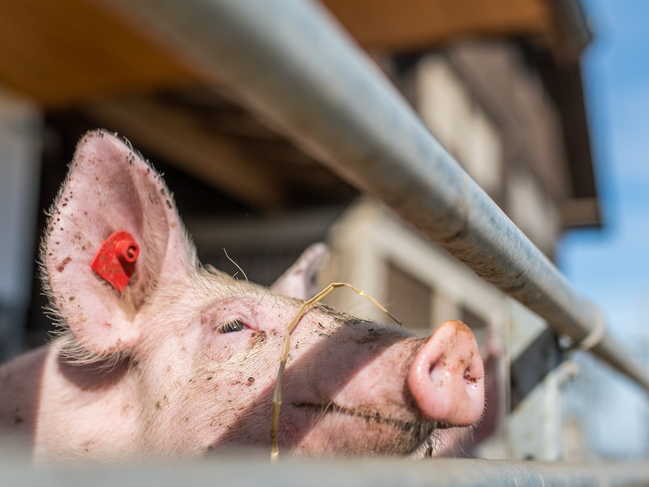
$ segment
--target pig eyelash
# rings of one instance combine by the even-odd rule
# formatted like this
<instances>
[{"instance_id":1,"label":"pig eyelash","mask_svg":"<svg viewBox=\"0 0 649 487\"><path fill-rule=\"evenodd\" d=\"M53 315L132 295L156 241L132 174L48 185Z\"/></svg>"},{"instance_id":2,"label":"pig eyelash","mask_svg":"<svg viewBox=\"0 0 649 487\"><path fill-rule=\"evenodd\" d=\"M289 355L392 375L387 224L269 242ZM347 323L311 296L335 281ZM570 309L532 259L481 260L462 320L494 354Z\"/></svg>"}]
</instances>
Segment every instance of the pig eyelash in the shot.
<instances>
[{"instance_id":1,"label":"pig eyelash","mask_svg":"<svg viewBox=\"0 0 649 487\"><path fill-rule=\"evenodd\" d=\"M217 331L220 333L228 333L237 332L241 331L245 329L245 325L238 319L234 319L222 324L217 327Z\"/></svg>"}]
</instances>

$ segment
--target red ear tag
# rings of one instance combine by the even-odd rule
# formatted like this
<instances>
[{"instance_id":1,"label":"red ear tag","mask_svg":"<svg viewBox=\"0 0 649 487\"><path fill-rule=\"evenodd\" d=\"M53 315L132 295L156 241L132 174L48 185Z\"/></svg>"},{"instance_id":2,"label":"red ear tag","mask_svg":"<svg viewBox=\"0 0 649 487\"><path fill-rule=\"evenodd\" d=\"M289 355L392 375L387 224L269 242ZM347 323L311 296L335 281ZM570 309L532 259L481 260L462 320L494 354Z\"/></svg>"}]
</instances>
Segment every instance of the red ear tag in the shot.
<instances>
[{"instance_id":1,"label":"red ear tag","mask_svg":"<svg viewBox=\"0 0 649 487\"><path fill-rule=\"evenodd\" d=\"M115 288L121 292L126 288L135 269L135 263L139 255L139 247L133 236L128 231L117 231L108 237L102 244L91 264L91 268Z\"/></svg>"}]
</instances>

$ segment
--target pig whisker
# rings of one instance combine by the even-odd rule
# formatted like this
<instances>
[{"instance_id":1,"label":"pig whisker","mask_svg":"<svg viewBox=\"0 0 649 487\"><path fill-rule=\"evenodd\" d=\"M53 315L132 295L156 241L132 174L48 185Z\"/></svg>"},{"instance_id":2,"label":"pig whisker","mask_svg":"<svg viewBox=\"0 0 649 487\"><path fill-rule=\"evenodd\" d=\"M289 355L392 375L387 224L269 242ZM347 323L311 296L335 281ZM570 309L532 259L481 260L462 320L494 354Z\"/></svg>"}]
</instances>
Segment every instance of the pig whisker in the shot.
<instances>
[{"instance_id":1,"label":"pig whisker","mask_svg":"<svg viewBox=\"0 0 649 487\"><path fill-rule=\"evenodd\" d=\"M266 287L260 294L260 297L258 303L257 301L257 305L260 305L263 299L268 295L269 291ZM277 298L275 298L275 303L277 302ZM274 304L273 307L275 306Z\"/></svg>"},{"instance_id":2,"label":"pig whisker","mask_svg":"<svg viewBox=\"0 0 649 487\"><path fill-rule=\"evenodd\" d=\"M244 276L244 279L245 277L247 283L249 284L249 280L248 280L247 276L243 270L234 260L229 257L225 248L223 248L223 250L226 256L239 270Z\"/></svg>"},{"instance_id":3,"label":"pig whisker","mask_svg":"<svg viewBox=\"0 0 649 487\"><path fill-rule=\"evenodd\" d=\"M333 401L329 401L329 403L321 409L321 410L316 420L316 422L319 422L326 414L331 407L335 405L334 404Z\"/></svg>"}]
</instances>

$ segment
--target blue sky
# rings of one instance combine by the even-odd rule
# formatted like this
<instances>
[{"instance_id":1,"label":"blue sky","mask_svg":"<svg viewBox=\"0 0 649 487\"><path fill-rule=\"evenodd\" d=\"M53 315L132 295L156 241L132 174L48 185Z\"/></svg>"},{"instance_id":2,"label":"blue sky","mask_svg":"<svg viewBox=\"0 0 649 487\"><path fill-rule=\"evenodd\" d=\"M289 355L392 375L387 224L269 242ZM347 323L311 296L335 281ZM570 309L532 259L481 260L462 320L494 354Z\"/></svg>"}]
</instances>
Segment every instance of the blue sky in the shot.
<instances>
[{"instance_id":1,"label":"blue sky","mask_svg":"<svg viewBox=\"0 0 649 487\"><path fill-rule=\"evenodd\" d=\"M585 56L583 65L593 147L605 226L603 230L574 231L566 235L561 244L559 254L559 265L581 293L597 302L607 313L611 328L622 335L639 332L649 335L649 327L639 321L644 302L649 299L649 3L643 0L592 0L585 2L597 36Z\"/></svg>"},{"instance_id":2,"label":"blue sky","mask_svg":"<svg viewBox=\"0 0 649 487\"><path fill-rule=\"evenodd\" d=\"M605 226L603 230L583 230L567 233L560 244L558 255L559 265L579 293L595 302L605 313L612 334L625 344L636 349L645 340L645 364L649 345L649 0L583 0L597 37L583 58L583 69L593 148ZM587 441L600 452L614 456L649 456L649 402L645 395L602 367L597 368L584 376L598 391L598 399L589 414Z\"/></svg>"}]
</instances>

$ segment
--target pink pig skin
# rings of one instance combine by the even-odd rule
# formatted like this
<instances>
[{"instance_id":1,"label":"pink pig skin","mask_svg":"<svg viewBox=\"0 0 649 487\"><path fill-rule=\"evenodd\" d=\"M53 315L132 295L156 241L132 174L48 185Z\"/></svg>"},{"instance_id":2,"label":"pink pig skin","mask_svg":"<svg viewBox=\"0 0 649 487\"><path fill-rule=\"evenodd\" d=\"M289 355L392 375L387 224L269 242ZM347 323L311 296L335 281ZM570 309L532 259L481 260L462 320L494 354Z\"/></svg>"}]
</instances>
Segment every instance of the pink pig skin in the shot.
<instances>
[{"instance_id":1,"label":"pink pig skin","mask_svg":"<svg viewBox=\"0 0 649 487\"><path fill-rule=\"evenodd\" d=\"M327 252L322 246L312 247L269 289L233 279L216 269L202 267L180 221L171 196L160 176L122 141L104 131L89 132L79 144L66 181L52 209L43 251L44 283L63 334L50 345L21 356L0 367L0 440L22 441L38 464L118 463L202 456L206 453L256 448L269 451L271 402L285 330L302 302L314 293L313 276ZM424 449L436 426L471 425L481 417L484 398L484 372L474 338L466 326L456 321L444 322L429 339L415 340L401 329L355 318L319 304L307 311L291 337L291 350L284 380L282 409L279 424L280 452L285 455L407 455ZM141 247L135 273L122 294L92 271L89 265L101 243L118 229L130 232ZM236 322L237 326L224 331L222 324Z\"/></svg>"}]
</instances>

